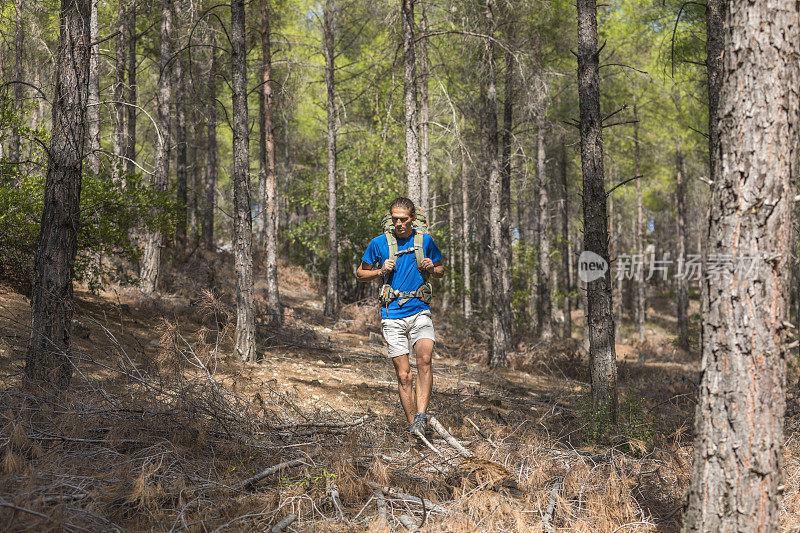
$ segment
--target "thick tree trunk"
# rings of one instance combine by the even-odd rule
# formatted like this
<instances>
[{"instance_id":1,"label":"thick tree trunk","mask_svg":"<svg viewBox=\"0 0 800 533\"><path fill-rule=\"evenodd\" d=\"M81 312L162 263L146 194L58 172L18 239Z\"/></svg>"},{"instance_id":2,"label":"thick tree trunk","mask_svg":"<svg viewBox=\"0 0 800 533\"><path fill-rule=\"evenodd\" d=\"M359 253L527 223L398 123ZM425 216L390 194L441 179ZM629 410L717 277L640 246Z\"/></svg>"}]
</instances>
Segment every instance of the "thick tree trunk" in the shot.
<instances>
[{"instance_id":1,"label":"thick tree trunk","mask_svg":"<svg viewBox=\"0 0 800 533\"><path fill-rule=\"evenodd\" d=\"M573 283L572 274L572 258L570 242L569 219L569 211L567 153L566 146L562 140L561 148L560 169L562 196L562 208L561 212L562 232L562 267L564 271L564 313L563 336L568 339L572 337L572 322L571 318L572 308L572 300L570 294L572 290Z\"/></svg>"},{"instance_id":2,"label":"thick tree trunk","mask_svg":"<svg viewBox=\"0 0 800 533\"><path fill-rule=\"evenodd\" d=\"M552 339L553 335L551 279L552 275L550 264L550 223L548 207L548 180L546 174L545 116L543 107L537 112L537 171L536 176L537 182L538 224L539 239L538 258L538 303L537 307L540 337L546 341Z\"/></svg>"},{"instance_id":3,"label":"thick tree trunk","mask_svg":"<svg viewBox=\"0 0 800 533\"><path fill-rule=\"evenodd\" d=\"M417 107L417 87L414 42L414 8L415 0L401 0L404 76L405 140L406 148L406 165L408 196L416 205L421 205L420 145L418 135L419 131Z\"/></svg>"},{"instance_id":4,"label":"thick tree trunk","mask_svg":"<svg viewBox=\"0 0 800 533\"><path fill-rule=\"evenodd\" d=\"M636 277L633 281L635 285L636 327L639 345L645 342L646 335L645 329L646 309L645 281L643 274ZM636 225L636 254L644 265L644 219L642 185L642 177L636 178L636 204L637 208ZM633 117L634 121L633 127L634 133L634 158L635 176L641 176L640 144L639 139L639 126L638 107L634 97Z\"/></svg>"},{"instance_id":5,"label":"thick tree trunk","mask_svg":"<svg viewBox=\"0 0 800 533\"><path fill-rule=\"evenodd\" d=\"M89 82L87 107L88 151L87 162L92 173L97 176L100 171L100 116L99 93L99 83L100 79L98 58L99 54L99 45L93 45L90 51ZM92 43L97 42L99 33L98 26L98 0L91 0L90 17L90 38Z\"/></svg>"},{"instance_id":6,"label":"thick tree trunk","mask_svg":"<svg viewBox=\"0 0 800 533\"><path fill-rule=\"evenodd\" d=\"M217 120L216 99L217 53L212 48L208 78L207 136L205 181L204 186L204 197L202 219L202 239L205 250L216 251L214 235L214 217L216 201L216 185L218 168L217 163L217 148L216 125Z\"/></svg>"},{"instance_id":7,"label":"thick tree trunk","mask_svg":"<svg viewBox=\"0 0 800 533\"><path fill-rule=\"evenodd\" d=\"M582 174L583 180L584 251L596 254L609 264L606 201L604 179L602 133L599 86L599 52L597 46L596 0L577 0L578 24L578 77ZM592 398L593 410L601 423L616 423L617 399L617 380L611 290L611 274L609 269L604 276L587 284L587 321L591 367Z\"/></svg>"},{"instance_id":8,"label":"thick tree trunk","mask_svg":"<svg viewBox=\"0 0 800 533\"><path fill-rule=\"evenodd\" d=\"M170 110L172 97L171 86L172 24L173 11L172 0L163 0L162 5L160 57L161 72L158 80L157 103L157 119L158 129L154 156L155 162L153 181L152 185L154 190L160 193L166 193L169 183ZM141 263L141 290L148 295L157 290L161 265L161 251L163 236L159 229L146 231L144 250Z\"/></svg>"},{"instance_id":9,"label":"thick tree trunk","mask_svg":"<svg viewBox=\"0 0 800 533\"><path fill-rule=\"evenodd\" d=\"M463 134L464 116L462 113L461 120L461 126L459 135L460 153L461 195L461 221L462 243L461 249L462 253L462 274L464 286L463 305L463 311L465 319L470 319L473 313L472 304L472 275L470 246L471 240L471 231L469 223L470 209L470 190L465 141Z\"/></svg>"},{"instance_id":10,"label":"thick tree trunk","mask_svg":"<svg viewBox=\"0 0 800 533\"><path fill-rule=\"evenodd\" d=\"M251 212L248 133L247 83L245 32L245 15L244 0L231 0L231 71L233 150L234 228L234 255L236 275L237 311L236 338L236 352L245 361L256 362L256 355L254 311L254 283L252 269L252 223Z\"/></svg>"},{"instance_id":11,"label":"thick tree trunk","mask_svg":"<svg viewBox=\"0 0 800 533\"><path fill-rule=\"evenodd\" d=\"M706 11L707 38L706 47L707 57L706 61L709 109L708 117L709 151L709 178L712 183L715 179L717 162L715 158L719 134L717 125L718 121L718 110L722 77L724 42L724 29L725 15L729 0L706 0Z\"/></svg>"},{"instance_id":12,"label":"thick tree trunk","mask_svg":"<svg viewBox=\"0 0 800 533\"><path fill-rule=\"evenodd\" d=\"M327 279L327 285L324 314L329 317L334 317L338 310L339 299L338 280L339 276L338 261L337 191L336 140L337 135L335 98L334 29L334 9L333 0L327 0L324 7L323 36L323 45L326 65L325 74L327 97L327 148L328 164L327 169L329 264Z\"/></svg>"},{"instance_id":13,"label":"thick tree trunk","mask_svg":"<svg viewBox=\"0 0 800 533\"><path fill-rule=\"evenodd\" d=\"M276 175L275 166L275 146L272 128L273 105L271 75L270 8L270 0L262 0L261 10L262 22L261 30L262 50L262 89L261 93L263 102L262 137L262 153L264 169L264 188L260 196L261 205L264 211L260 214L263 220L263 241L265 253L266 285L267 310L270 322L280 323L282 319L282 311L279 297L278 282L277 248L278 236Z\"/></svg>"},{"instance_id":14,"label":"thick tree trunk","mask_svg":"<svg viewBox=\"0 0 800 533\"><path fill-rule=\"evenodd\" d=\"M427 46L427 38L423 38L419 41L420 83L420 115L419 126L420 148L420 205L424 212L428 215L430 206L429 197L429 190L430 172L429 167L430 145L429 120L429 62ZM427 31L426 1L421 3L421 17L420 32L424 35ZM429 215L434 216L435 212Z\"/></svg>"},{"instance_id":15,"label":"thick tree trunk","mask_svg":"<svg viewBox=\"0 0 800 533\"><path fill-rule=\"evenodd\" d=\"M137 104L137 92L138 90L136 78L137 74L136 45L137 40L136 29L136 0L129 0L128 6L127 25L128 51L128 102L131 104ZM137 109L132 105L127 106L127 132L125 156L126 158L126 173L131 174L137 170L134 162L136 158L136 115Z\"/></svg>"},{"instance_id":16,"label":"thick tree trunk","mask_svg":"<svg viewBox=\"0 0 800 533\"><path fill-rule=\"evenodd\" d=\"M725 14L725 44L718 110L718 143L712 156L716 166L711 198L708 237L708 254L732 254L732 261L721 263L721 275L704 278L702 370L696 411L694 461L683 531L778 531L780 526L780 495L783 478L783 425L785 406L786 327L791 254L791 219L800 125L800 65L797 61L800 45L800 4L791 0L766 0L756 3L735 0L728 3Z\"/></svg>"},{"instance_id":17,"label":"thick tree trunk","mask_svg":"<svg viewBox=\"0 0 800 533\"><path fill-rule=\"evenodd\" d=\"M90 50L90 0L62 0L60 15L60 31L52 122L53 126L49 149L40 236L34 266L34 280L31 301L31 335L26 358L25 372L27 379L51 383L61 388L68 387L72 373L70 339L73 310L72 282L77 245L81 183L81 164L87 127L86 112L88 93Z\"/></svg>"},{"instance_id":18,"label":"thick tree trunk","mask_svg":"<svg viewBox=\"0 0 800 533\"><path fill-rule=\"evenodd\" d=\"M185 251L187 235L188 176L187 163L187 132L186 109L186 83L185 79L188 74L185 67L185 54L181 54L174 59L175 71L174 81L176 97L175 99L176 113L176 176L177 210L176 233L176 247L178 252Z\"/></svg>"},{"instance_id":19,"label":"thick tree trunk","mask_svg":"<svg viewBox=\"0 0 800 533\"><path fill-rule=\"evenodd\" d=\"M125 125L125 112L124 97L126 66L126 55L127 45L126 22L129 15L126 10L126 4L125 0L119 0L117 30L119 34L116 39L115 58L115 79L113 95L114 100L113 109L113 148L114 158L113 173L114 179L119 180L121 176L121 170L124 166L123 159L125 155L126 134Z\"/></svg>"},{"instance_id":20,"label":"thick tree trunk","mask_svg":"<svg viewBox=\"0 0 800 533\"><path fill-rule=\"evenodd\" d=\"M497 103L496 99L494 45L490 39L486 39L485 62L486 60L487 137L489 154L488 167L489 199L490 203L489 216L490 249L491 253L491 281L492 331L489 347L489 364L493 368L506 366L511 340L511 325L509 295L503 283L503 272L509 271L508 256L503 254L502 219L502 187L498 149ZM495 26L493 0L487 0L485 13L488 37L493 37Z\"/></svg>"},{"instance_id":21,"label":"thick tree trunk","mask_svg":"<svg viewBox=\"0 0 800 533\"><path fill-rule=\"evenodd\" d=\"M686 186L685 163L681 147L679 146L676 151L676 212L677 248L676 253L678 261L684 261L686 256L686 244L687 240L686 223ZM688 329L688 279L684 276L676 278L676 299L678 334L678 345L685 349L689 348Z\"/></svg>"}]
</instances>

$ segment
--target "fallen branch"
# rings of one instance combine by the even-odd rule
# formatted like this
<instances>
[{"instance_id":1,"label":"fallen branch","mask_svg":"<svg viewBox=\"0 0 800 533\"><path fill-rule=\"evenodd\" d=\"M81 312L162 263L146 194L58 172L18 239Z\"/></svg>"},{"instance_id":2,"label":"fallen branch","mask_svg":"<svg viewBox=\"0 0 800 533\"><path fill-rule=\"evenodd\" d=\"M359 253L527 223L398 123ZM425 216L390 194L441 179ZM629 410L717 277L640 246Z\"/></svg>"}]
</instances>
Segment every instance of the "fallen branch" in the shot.
<instances>
[{"instance_id":1,"label":"fallen branch","mask_svg":"<svg viewBox=\"0 0 800 533\"><path fill-rule=\"evenodd\" d=\"M497 444L476 425L469 417L465 417L465 420L469 422L472 426L478 433L481 436L492 446L496 449L500 446Z\"/></svg>"},{"instance_id":2,"label":"fallen branch","mask_svg":"<svg viewBox=\"0 0 800 533\"><path fill-rule=\"evenodd\" d=\"M429 420L432 427L455 449L461 454L467 457L471 457L474 455L468 450L444 428L440 422L435 417L431 417Z\"/></svg>"},{"instance_id":3,"label":"fallen branch","mask_svg":"<svg viewBox=\"0 0 800 533\"><path fill-rule=\"evenodd\" d=\"M283 469L297 466L303 463L303 459L294 459L271 467L243 481L237 488L237 490L243 490L248 488L259 481Z\"/></svg>"},{"instance_id":4,"label":"fallen branch","mask_svg":"<svg viewBox=\"0 0 800 533\"><path fill-rule=\"evenodd\" d=\"M549 499L545 514L542 523L542 529L543 533L554 533L555 530L552 521L555 515L556 506L558 495L563 484L563 476L555 482L550 492Z\"/></svg>"},{"instance_id":5,"label":"fallen branch","mask_svg":"<svg viewBox=\"0 0 800 533\"><path fill-rule=\"evenodd\" d=\"M308 422L297 424L286 424L277 426L273 426L272 430L281 431L289 430L301 427L308 428L323 428L340 429L352 427L360 425L367 421L369 419L369 415L364 415L364 416L354 421L348 422Z\"/></svg>"},{"instance_id":6,"label":"fallen branch","mask_svg":"<svg viewBox=\"0 0 800 533\"><path fill-rule=\"evenodd\" d=\"M422 505L428 510L445 514L447 513L447 509L429 500L425 499L402 492L401 489L392 487L382 486L376 483L370 481L366 481L366 484L375 489L382 491L385 495L394 497L401 500L412 502Z\"/></svg>"},{"instance_id":7,"label":"fallen branch","mask_svg":"<svg viewBox=\"0 0 800 533\"><path fill-rule=\"evenodd\" d=\"M285 533L286 529L295 521L297 517L295 514L291 513L282 520L273 526L270 531L272 533Z\"/></svg>"},{"instance_id":8,"label":"fallen branch","mask_svg":"<svg viewBox=\"0 0 800 533\"><path fill-rule=\"evenodd\" d=\"M419 531L419 528L410 516L406 515L401 515L399 518L400 523L408 530L414 532Z\"/></svg>"},{"instance_id":9,"label":"fallen branch","mask_svg":"<svg viewBox=\"0 0 800 533\"><path fill-rule=\"evenodd\" d=\"M378 511L378 515L379 519L385 522L387 515L387 509L385 499L382 491L376 488L373 493L375 498Z\"/></svg>"},{"instance_id":10,"label":"fallen branch","mask_svg":"<svg viewBox=\"0 0 800 533\"><path fill-rule=\"evenodd\" d=\"M344 512L341 505L339 492L336 484L334 480L330 478L329 483L329 489L331 497L332 502L334 506L337 510L341 521L345 521Z\"/></svg>"}]
</instances>

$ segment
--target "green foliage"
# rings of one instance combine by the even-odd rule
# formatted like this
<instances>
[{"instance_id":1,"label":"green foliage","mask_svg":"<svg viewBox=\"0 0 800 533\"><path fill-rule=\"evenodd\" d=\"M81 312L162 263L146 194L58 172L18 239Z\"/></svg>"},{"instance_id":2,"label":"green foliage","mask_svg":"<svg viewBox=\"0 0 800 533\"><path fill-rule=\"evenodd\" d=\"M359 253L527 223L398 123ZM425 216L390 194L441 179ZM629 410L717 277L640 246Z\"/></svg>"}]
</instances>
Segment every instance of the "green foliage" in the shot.
<instances>
[{"instance_id":1,"label":"green foliage","mask_svg":"<svg viewBox=\"0 0 800 533\"><path fill-rule=\"evenodd\" d=\"M87 281L93 290L99 286L100 277L110 266L99 263L97 257L112 255L125 260L136 260L141 252L132 234L135 228L162 229L166 234L174 229L175 207L169 199L170 193L159 193L152 189L140 175L127 176L122 180L114 180L107 174L92 175L84 166L81 187L80 212L80 225L78 231L78 251L75 266L76 279ZM25 285L32 279L33 261L39 238L47 164L44 147L48 142L48 134L43 130L34 130L19 126L24 152L32 155L21 169L6 158L0 159L0 277ZM0 130L6 131L6 124L21 124L10 98L2 98L0 104Z\"/></svg>"}]
</instances>

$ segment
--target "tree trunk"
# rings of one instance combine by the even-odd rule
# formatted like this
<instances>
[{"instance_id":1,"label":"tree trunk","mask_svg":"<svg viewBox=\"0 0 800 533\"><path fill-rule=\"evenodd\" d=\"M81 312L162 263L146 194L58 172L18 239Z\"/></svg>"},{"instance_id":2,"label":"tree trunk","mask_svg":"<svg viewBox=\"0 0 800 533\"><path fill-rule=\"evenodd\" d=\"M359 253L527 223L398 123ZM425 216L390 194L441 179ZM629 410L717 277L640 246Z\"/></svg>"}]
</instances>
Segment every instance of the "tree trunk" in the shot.
<instances>
[{"instance_id":1,"label":"tree trunk","mask_svg":"<svg viewBox=\"0 0 800 533\"><path fill-rule=\"evenodd\" d=\"M23 0L15 0L16 21L15 22L15 43L14 47L15 57L15 67L14 80L18 82L23 81L24 75L24 57L25 57L23 9ZM9 156L12 163L18 165L20 161L20 134L18 126L14 124L11 129L9 149ZM23 83L15 83L13 87L14 98L15 102L20 103L24 101L24 96L25 92Z\"/></svg>"},{"instance_id":2,"label":"tree trunk","mask_svg":"<svg viewBox=\"0 0 800 533\"><path fill-rule=\"evenodd\" d=\"M90 56L87 119L89 153L87 159L91 172L96 176L100 171L100 161L99 157L100 145L100 116L99 93L99 83L100 79L98 58L99 52L99 45L93 45L90 51ZM98 0L91 0L90 17L90 38L92 43L97 42L98 38Z\"/></svg>"},{"instance_id":3,"label":"tree trunk","mask_svg":"<svg viewBox=\"0 0 800 533\"><path fill-rule=\"evenodd\" d=\"M709 152L709 180L714 183L716 172L716 161L714 155L717 149L719 133L717 125L718 121L718 110L722 77L724 42L724 25L727 8L728 0L707 0L706 7L707 40L706 44L707 60L706 58L709 110L708 116Z\"/></svg>"},{"instance_id":4,"label":"tree trunk","mask_svg":"<svg viewBox=\"0 0 800 533\"><path fill-rule=\"evenodd\" d=\"M181 253L185 251L187 236L188 175L187 170L187 133L186 110L186 80L185 57L182 53L174 59L175 71L174 79L176 96L175 100L176 112L176 183L177 203L176 244L177 251Z\"/></svg>"},{"instance_id":5,"label":"tree trunk","mask_svg":"<svg viewBox=\"0 0 800 533\"><path fill-rule=\"evenodd\" d=\"M252 269L252 227L250 193L247 92L246 48L245 43L245 15L244 0L231 0L231 71L233 151L234 225L234 247L237 295L236 351L244 361L255 362L256 356L254 311L254 283Z\"/></svg>"},{"instance_id":6,"label":"tree trunk","mask_svg":"<svg viewBox=\"0 0 800 533\"><path fill-rule=\"evenodd\" d=\"M514 59L510 50L506 50L505 57L505 80L503 112L503 124L501 172L501 225L502 253L505 263L501 276L503 289L509 298L512 293L512 267L511 222L511 155L513 120L515 93ZM509 40L513 39L513 24L508 30Z\"/></svg>"},{"instance_id":7,"label":"tree trunk","mask_svg":"<svg viewBox=\"0 0 800 533\"><path fill-rule=\"evenodd\" d=\"M57 61L56 83L53 104L52 132L49 149L40 236L34 265L34 280L31 301L31 335L26 358L26 379L51 383L62 389L69 385L72 373L70 338L73 309L72 282L77 245L77 233L80 213L81 165L87 128L86 115L88 92L90 52L90 0L62 0L60 14L60 32Z\"/></svg>"},{"instance_id":8,"label":"tree trunk","mask_svg":"<svg viewBox=\"0 0 800 533\"><path fill-rule=\"evenodd\" d=\"M572 323L571 319L572 305L571 293L573 284L572 273L572 259L570 242L569 221L569 203L568 190L567 161L567 151L564 142L562 141L561 149L560 172L562 191L562 247L562 267L565 273L564 278L564 315L563 336L568 339L572 337Z\"/></svg>"},{"instance_id":9,"label":"tree trunk","mask_svg":"<svg viewBox=\"0 0 800 533\"><path fill-rule=\"evenodd\" d=\"M406 165L408 196L416 205L421 205L420 149L418 131L416 71L414 44L414 8L415 0L401 0L401 9L403 48L404 76L405 134L406 152Z\"/></svg>"},{"instance_id":10,"label":"tree trunk","mask_svg":"<svg viewBox=\"0 0 800 533\"><path fill-rule=\"evenodd\" d=\"M335 100L334 27L334 9L333 0L326 0L323 16L323 45L326 65L325 76L327 95L327 151L328 163L327 167L329 264L327 279L327 286L324 312L325 316L333 318L337 313L339 300L338 279L338 237L337 214L337 176L336 153L336 137L337 133Z\"/></svg>"},{"instance_id":11,"label":"tree trunk","mask_svg":"<svg viewBox=\"0 0 800 533\"><path fill-rule=\"evenodd\" d=\"M548 205L548 181L546 173L545 118L543 105L537 114L537 188L539 245L538 252L538 299L539 305L537 305L540 339L547 341L553 338L551 286L550 249L550 229Z\"/></svg>"},{"instance_id":12,"label":"tree trunk","mask_svg":"<svg viewBox=\"0 0 800 533\"><path fill-rule=\"evenodd\" d=\"M646 336L645 328L646 310L645 279L643 273L634 278L636 300L636 326L639 344L644 343ZM644 219L642 185L642 178L638 177L636 181L636 203L637 207L636 228L636 254L644 266ZM638 107L634 96L633 118L634 142L634 156L635 176L641 176L641 168L639 134Z\"/></svg>"},{"instance_id":13,"label":"tree trunk","mask_svg":"<svg viewBox=\"0 0 800 533\"><path fill-rule=\"evenodd\" d=\"M708 254L732 254L731 262L720 262L721 275L703 278L705 298L701 380L696 411L694 459L684 531L778 531L780 526L780 496L783 478L783 433L788 300L790 274L794 167L798 157L798 128L800 124L800 65L797 60L800 37L800 4L790 0L766 0L757 3L729 1L725 15L725 41L718 107L718 143L712 155L716 169L711 197L708 236Z\"/></svg>"},{"instance_id":14,"label":"tree trunk","mask_svg":"<svg viewBox=\"0 0 800 533\"><path fill-rule=\"evenodd\" d=\"M584 251L596 253L609 265L606 201L604 179L602 133L599 86L599 52L597 48L596 0L577 0L578 22L578 77L582 174L583 182ZM616 424L617 398L617 380L611 292L610 268L603 277L588 283L586 288L588 313L586 324L588 328L593 410L601 424L607 423Z\"/></svg>"},{"instance_id":15,"label":"tree trunk","mask_svg":"<svg viewBox=\"0 0 800 533\"><path fill-rule=\"evenodd\" d=\"M172 51L172 0L163 0L162 5L160 57L161 72L158 80L157 103L157 119L158 129L154 156L155 162L153 181L152 185L154 190L162 194L166 193L169 183L170 107L172 98L171 87L171 70L170 63ZM161 252L163 236L159 229L146 231L144 248L141 266L141 290L147 294L154 293L157 289L160 274Z\"/></svg>"},{"instance_id":16,"label":"tree trunk","mask_svg":"<svg viewBox=\"0 0 800 533\"><path fill-rule=\"evenodd\" d=\"M119 34L116 40L115 59L115 79L113 95L114 100L113 109L113 148L114 158L113 173L114 179L119 180L121 176L121 170L124 166L123 161L125 154L126 135L125 124L125 113L124 96L126 65L126 55L127 43L126 24L127 16L133 16L126 11L126 4L124 0L119 0L117 30Z\"/></svg>"},{"instance_id":17,"label":"tree trunk","mask_svg":"<svg viewBox=\"0 0 800 533\"><path fill-rule=\"evenodd\" d=\"M217 149L216 126L217 119L216 104L217 53L212 48L208 78L207 137L205 178L202 223L202 238L205 250L216 251L214 235L214 218L216 199L216 185L218 168L217 163Z\"/></svg>"},{"instance_id":18,"label":"tree trunk","mask_svg":"<svg viewBox=\"0 0 800 533\"><path fill-rule=\"evenodd\" d=\"M261 12L262 20L261 34L262 42L262 89L261 93L263 102L262 151L264 170L264 189L260 196L261 204L264 210L261 214L263 221L263 241L265 248L266 286L267 308L270 322L278 323L282 322L282 311L279 297L278 282L277 247L278 236L275 159L275 145L272 127L273 104L271 78L270 0L262 0Z\"/></svg>"},{"instance_id":19,"label":"tree trunk","mask_svg":"<svg viewBox=\"0 0 800 533\"><path fill-rule=\"evenodd\" d=\"M473 314L472 303L472 278L470 244L471 242L471 232L469 222L469 217L471 213L470 206L470 191L466 149L463 133L463 126L465 122L463 113L460 121L462 126L459 133L460 155L461 190L461 220L462 244L461 248L462 254L462 274L464 286L463 303L463 311L465 319L471 319Z\"/></svg>"},{"instance_id":20,"label":"tree trunk","mask_svg":"<svg viewBox=\"0 0 800 533\"><path fill-rule=\"evenodd\" d=\"M687 240L686 229L686 186L685 163L681 147L679 145L676 151L676 199L677 261L684 261L686 256L686 244ZM685 276L681 276L676 279L676 299L678 334L678 345L685 349L689 348L688 327L688 280Z\"/></svg>"},{"instance_id":21,"label":"tree trunk","mask_svg":"<svg viewBox=\"0 0 800 533\"><path fill-rule=\"evenodd\" d=\"M486 63L487 135L489 154L488 167L489 198L490 196L489 224L491 259L491 274L492 330L489 354L489 363L492 368L507 366L507 353L510 347L511 335L509 295L503 283L503 272L509 270L508 256L503 254L502 219L502 188L498 147L497 103L496 99L494 45L491 39L495 28L493 0L487 0L485 13L487 28L487 33L485 57Z\"/></svg>"},{"instance_id":22,"label":"tree trunk","mask_svg":"<svg viewBox=\"0 0 800 533\"><path fill-rule=\"evenodd\" d=\"M430 172L429 167L430 145L429 122L429 62L427 46L427 38L422 38L419 43L420 61L420 117L419 126L420 148L420 206L427 215L429 211L429 190ZM426 9L426 2L421 3L421 18L420 33L424 34L428 31Z\"/></svg>"},{"instance_id":23,"label":"tree trunk","mask_svg":"<svg viewBox=\"0 0 800 533\"><path fill-rule=\"evenodd\" d=\"M136 0L129 0L127 22L128 27L127 31L128 39L128 102L131 104L137 104L137 94L138 88L136 84L137 67L136 56L136 44L137 40L136 29ZM136 158L136 108L132 105L127 106L127 120L126 159L126 173L131 174L137 170L134 162Z\"/></svg>"}]
</instances>

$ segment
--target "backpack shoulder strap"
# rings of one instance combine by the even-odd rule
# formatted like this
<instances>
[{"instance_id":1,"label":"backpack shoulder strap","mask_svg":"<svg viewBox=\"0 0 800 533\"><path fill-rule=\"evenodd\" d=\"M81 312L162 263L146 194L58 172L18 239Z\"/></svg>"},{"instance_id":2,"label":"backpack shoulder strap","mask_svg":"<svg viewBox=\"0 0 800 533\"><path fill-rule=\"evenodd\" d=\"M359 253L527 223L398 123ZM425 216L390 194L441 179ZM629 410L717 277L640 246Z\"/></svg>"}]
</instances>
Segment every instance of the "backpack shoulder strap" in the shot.
<instances>
[{"instance_id":1,"label":"backpack shoulder strap","mask_svg":"<svg viewBox=\"0 0 800 533\"><path fill-rule=\"evenodd\" d=\"M388 259L391 259L396 261L398 253L398 244L396 238L392 232L386 232L385 234L387 241L389 253Z\"/></svg>"},{"instance_id":2,"label":"backpack shoulder strap","mask_svg":"<svg viewBox=\"0 0 800 533\"><path fill-rule=\"evenodd\" d=\"M423 278L426 283L428 278L428 273L423 271L421 267L422 261L424 258L424 252L423 245L424 233L417 231L414 236L413 247L414 245L414 250L417 266L422 274Z\"/></svg>"}]
</instances>

